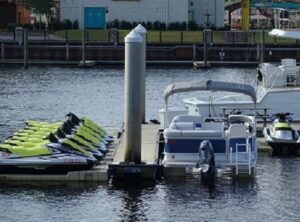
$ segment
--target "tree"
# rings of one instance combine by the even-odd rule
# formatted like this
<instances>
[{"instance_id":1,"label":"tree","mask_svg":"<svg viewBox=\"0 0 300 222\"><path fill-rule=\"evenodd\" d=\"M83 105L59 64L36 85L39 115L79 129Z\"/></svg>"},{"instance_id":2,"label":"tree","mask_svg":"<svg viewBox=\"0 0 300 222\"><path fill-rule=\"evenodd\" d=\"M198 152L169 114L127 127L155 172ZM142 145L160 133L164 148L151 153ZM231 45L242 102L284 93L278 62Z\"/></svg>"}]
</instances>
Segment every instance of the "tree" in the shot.
<instances>
[{"instance_id":1,"label":"tree","mask_svg":"<svg viewBox=\"0 0 300 222\"><path fill-rule=\"evenodd\" d=\"M44 15L46 16L47 22L49 25L50 18L51 18L53 14L53 10L51 10L55 7L54 0L25 0L26 5L29 10L34 13L38 15L39 15L39 21L41 25L41 16Z\"/></svg>"}]
</instances>

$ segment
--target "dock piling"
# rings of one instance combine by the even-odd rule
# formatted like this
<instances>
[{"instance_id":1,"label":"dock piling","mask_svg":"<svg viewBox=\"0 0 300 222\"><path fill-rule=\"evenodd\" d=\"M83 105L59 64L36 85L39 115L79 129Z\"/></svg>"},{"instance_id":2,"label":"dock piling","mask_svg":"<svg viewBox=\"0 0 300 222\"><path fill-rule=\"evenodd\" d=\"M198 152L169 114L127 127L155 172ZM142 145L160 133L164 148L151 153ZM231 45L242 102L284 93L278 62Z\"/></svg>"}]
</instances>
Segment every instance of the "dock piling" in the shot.
<instances>
[{"instance_id":1,"label":"dock piling","mask_svg":"<svg viewBox=\"0 0 300 222\"><path fill-rule=\"evenodd\" d=\"M141 76L141 104L142 116L141 123L146 123L145 110L145 103L146 99L145 92L145 84L146 66L146 48L147 34L147 30L140 24L136 26L134 30L143 38L142 51L141 64L142 62L140 74Z\"/></svg>"},{"instance_id":2,"label":"dock piling","mask_svg":"<svg viewBox=\"0 0 300 222\"><path fill-rule=\"evenodd\" d=\"M69 58L69 44L67 41L66 46L66 59L68 62Z\"/></svg>"},{"instance_id":3,"label":"dock piling","mask_svg":"<svg viewBox=\"0 0 300 222\"><path fill-rule=\"evenodd\" d=\"M4 48L4 43L1 43L1 57L2 61L5 57L4 58L5 53Z\"/></svg>"},{"instance_id":4,"label":"dock piling","mask_svg":"<svg viewBox=\"0 0 300 222\"><path fill-rule=\"evenodd\" d=\"M83 28L82 33L82 64L83 68L85 66L86 52L85 48L86 46L85 47L86 39L86 32Z\"/></svg>"},{"instance_id":5,"label":"dock piling","mask_svg":"<svg viewBox=\"0 0 300 222\"><path fill-rule=\"evenodd\" d=\"M25 27L23 30L23 42L24 46L23 44L24 48L23 46L24 50L24 68L28 68L28 31Z\"/></svg>"},{"instance_id":6,"label":"dock piling","mask_svg":"<svg viewBox=\"0 0 300 222\"><path fill-rule=\"evenodd\" d=\"M205 67L207 64L207 31L208 31L206 28L203 32L203 61Z\"/></svg>"},{"instance_id":7,"label":"dock piling","mask_svg":"<svg viewBox=\"0 0 300 222\"><path fill-rule=\"evenodd\" d=\"M143 65L142 63L143 43L143 39L134 29L124 38L125 46L125 99L124 106L125 104L124 113L124 128L125 132L124 135L125 157L125 163L129 163L132 162L136 164L141 164L141 119L142 115L141 108L141 93L142 89L141 82L141 70Z\"/></svg>"},{"instance_id":8,"label":"dock piling","mask_svg":"<svg viewBox=\"0 0 300 222\"><path fill-rule=\"evenodd\" d=\"M265 59L265 33L263 29L261 32L261 46L260 61L262 63L264 63Z\"/></svg>"}]
</instances>

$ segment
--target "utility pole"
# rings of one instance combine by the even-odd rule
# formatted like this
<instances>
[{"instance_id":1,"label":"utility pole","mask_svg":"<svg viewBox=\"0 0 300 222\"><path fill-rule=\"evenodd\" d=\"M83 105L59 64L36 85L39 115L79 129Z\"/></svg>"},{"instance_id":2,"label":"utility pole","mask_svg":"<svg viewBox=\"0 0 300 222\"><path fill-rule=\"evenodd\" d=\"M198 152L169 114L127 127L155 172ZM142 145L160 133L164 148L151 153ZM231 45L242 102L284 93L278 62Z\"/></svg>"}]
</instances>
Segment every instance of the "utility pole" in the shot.
<instances>
[{"instance_id":1,"label":"utility pole","mask_svg":"<svg viewBox=\"0 0 300 222\"><path fill-rule=\"evenodd\" d=\"M206 15L206 28L209 28L209 17L212 15L208 13L204 14L205 17Z\"/></svg>"}]
</instances>

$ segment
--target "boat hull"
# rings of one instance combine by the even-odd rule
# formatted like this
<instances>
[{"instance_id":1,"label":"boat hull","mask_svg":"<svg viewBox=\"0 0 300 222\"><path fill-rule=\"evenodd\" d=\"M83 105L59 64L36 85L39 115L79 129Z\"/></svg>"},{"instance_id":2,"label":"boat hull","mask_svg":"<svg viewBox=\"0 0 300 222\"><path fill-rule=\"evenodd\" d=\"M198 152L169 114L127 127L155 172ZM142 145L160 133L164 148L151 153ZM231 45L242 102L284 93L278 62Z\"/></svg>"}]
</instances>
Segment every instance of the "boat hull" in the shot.
<instances>
[{"instance_id":1,"label":"boat hull","mask_svg":"<svg viewBox=\"0 0 300 222\"><path fill-rule=\"evenodd\" d=\"M93 159L67 154L59 154L42 156L32 157L19 158L15 157L8 157L6 152L0 152L1 157L0 160L0 174L14 173L19 174L27 173L38 174L46 173L57 174L64 174L69 171L86 170L91 168L98 162Z\"/></svg>"}]
</instances>

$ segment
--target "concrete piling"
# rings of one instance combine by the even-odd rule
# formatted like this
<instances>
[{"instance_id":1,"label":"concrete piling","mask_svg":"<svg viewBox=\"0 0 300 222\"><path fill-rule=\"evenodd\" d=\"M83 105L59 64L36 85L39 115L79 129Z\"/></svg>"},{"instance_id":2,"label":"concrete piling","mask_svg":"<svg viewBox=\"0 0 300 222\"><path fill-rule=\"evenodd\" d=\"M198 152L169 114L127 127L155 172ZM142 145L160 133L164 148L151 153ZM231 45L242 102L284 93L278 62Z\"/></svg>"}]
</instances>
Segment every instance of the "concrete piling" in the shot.
<instances>
[{"instance_id":1,"label":"concrete piling","mask_svg":"<svg viewBox=\"0 0 300 222\"><path fill-rule=\"evenodd\" d=\"M145 110L145 103L146 99L145 92L145 84L146 66L146 52L147 30L140 24L137 26L136 26L134 30L143 38L142 52L141 63L142 63L141 68L140 74L141 76L141 102L142 118L141 122L144 123L146 123Z\"/></svg>"},{"instance_id":2,"label":"concrete piling","mask_svg":"<svg viewBox=\"0 0 300 222\"><path fill-rule=\"evenodd\" d=\"M133 162L137 164L141 163L141 119L142 115L141 108L141 95L142 97L141 74L142 66L145 66L142 63L143 43L143 39L134 29L126 36L124 40L125 44L125 88L124 129L125 133L124 134L125 158L125 163Z\"/></svg>"}]
</instances>

